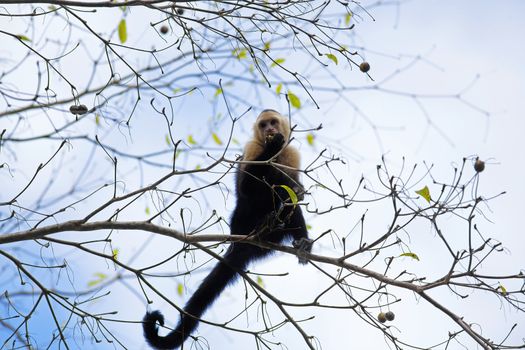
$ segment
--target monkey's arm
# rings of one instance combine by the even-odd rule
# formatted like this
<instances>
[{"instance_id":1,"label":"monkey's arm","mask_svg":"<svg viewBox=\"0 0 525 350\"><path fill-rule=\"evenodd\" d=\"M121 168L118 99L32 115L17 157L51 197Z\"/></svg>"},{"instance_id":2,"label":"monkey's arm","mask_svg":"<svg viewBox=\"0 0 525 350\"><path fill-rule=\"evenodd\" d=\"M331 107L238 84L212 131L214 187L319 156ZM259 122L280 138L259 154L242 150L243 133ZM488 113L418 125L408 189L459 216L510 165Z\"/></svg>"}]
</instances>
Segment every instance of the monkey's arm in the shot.
<instances>
[{"instance_id":1,"label":"monkey's arm","mask_svg":"<svg viewBox=\"0 0 525 350\"><path fill-rule=\"evenodd\" d=\"M271 190L269 186L281 184L288 184L292 181L287 175L273 166L268 164L246 164L241 166L238 172L237 178L239 194L245 196L249 197L253 196L254 198L265 191ZM245 160L252 161L267 161L275 157L282 148L285 142L283 134L275 134L272 139L267 141L258 155L251 154L252 150L248 148L245 154Z\"/></svg>"}]
</instances>

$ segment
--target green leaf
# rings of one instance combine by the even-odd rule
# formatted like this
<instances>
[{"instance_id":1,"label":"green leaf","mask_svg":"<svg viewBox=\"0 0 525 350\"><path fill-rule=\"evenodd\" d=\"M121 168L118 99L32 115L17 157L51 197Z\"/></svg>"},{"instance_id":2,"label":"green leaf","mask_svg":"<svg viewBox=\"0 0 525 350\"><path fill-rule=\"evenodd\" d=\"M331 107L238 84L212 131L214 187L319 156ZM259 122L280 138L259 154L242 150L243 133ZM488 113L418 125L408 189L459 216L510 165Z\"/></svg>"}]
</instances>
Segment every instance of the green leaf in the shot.
<instances>
[{"instance_id":1,"label":"green leaf","mask_svg":"<svg viewBox=\"0 0 525 350\"><path fill-rule=\"evenodd\" d=\"M285 59L283 58L277 58L279 59L275 59L273 63L271 64L271 68L275 67L275 66L283 64L285 61Z\"/></svg>"},{"instance_id":2,"label":"green leaf","mask_svg":"<svg viewBox=\"0 0 525 350\"><path fill-rule=\"evenodd\" d=\"M346 14L345 17L345 25L348 25L346 26L350 25L350 22L352 17L352 13L350 12Z\"/></svg>"},{"instance_id":3,"label":"green leaf","mask_svg":"<svg viewBox=\"0 0 525 350\"><path fill-rule=\"evenodd\" d=\"M238 59L240 60L241 59L246 58L247 54L247 50L245 49L240 49L242 50L236 49L232 51L232 55Z\"/></svg>"},{"instance_id":4,"label":"green leaf","mask_svg":"<svg viewBox=\"0 0 525 350\"><path fill-rule=\"evenodd\" d=\"M279 95L281 92L283 85L282 83L279 83L276 88L276 93Z\"/></svg>"},{"instance_id":5,"label":"green leaf","mask_svg":"<svg viewBox=\"0 0 525 350\"><path fill-rule=\"evenodd\" d=\"M197 164L195 168L195 170L200 170L201 169L201 165L199 164Z\"/></svg>"},{"instance_id":6,"label":"green leaf","mask_svg":"<svg viewBox=\"0 0 525 350\"><path fill-rule=\"evenodd\" d=\"M126 20L124 19L122 19L119 24L118 27L118 33L119 39L121 43L125 43L127 40L127 29Z\"/></svg>"},{"instance_id":7,"label":"green leaf","mask_svg":"<svg viewBox=\"0 0 525 350\"><path fill-rule=\"evenodd\" d=\"M332 54L325 54L326 57L333 61L336 65L338 64L338 60L336 56Z\"/></svg>"},{"instance_id":8,"label":"green leaf","mask_svg":"<svg viewBox=\"0 0 525 350\"><path fill-rule=\"evenodd\" d=\"M179 282L177 285L177 294L180 296L184 295L183 294L184 288L183 284Z\"/></svg>"},{"instance_id":9,"label":"green leaf","mask_svg":"<svg viewBox=\"0 0 525 350\"><path fill-rule=\"evenodd\" d=\"M97 280L93 280L88 282L88 287L92 287L95 286L101 282L103 281Z\"/></svg>"},{"instance_id":10,"label":"green leaf","mask_svg":"<svg viewBox=\"0 0 525 350\"><path fill-rule=\"evenodd\" d=\"M301 102L299 98L294 94L292 92L288 91L287 95L288 95L289 100L292 106L298 109L301 108Z\"/></svg>"},{"instance_id":11,"label":"green leaf","mask_svg":"<svg viewBox=\"0 0 525 350\"><path fill-rule=\"evenodd\" d=\"M313 227L309 224L306 224L306 228L307 230L311 230L312 228Z\"/></svg>"},{"instance_id":12,"label":"green leaf","mask_svg":"<svg viewBox=\"0 0 525 350\"><path fill-rule=\"evenodd\" d=\"M286 190L291 200L295 207L296 204L297 206L298 200L297 194L294 191L293 189L286 185L279 185L279 187L281 187Z\"/></svg>"},{"instance_id":13,"label":"green leaf","mask_svg":"<svg viewBox=\"0 0 525 350\"><path fill-rule=\"evenodd\" d=\"M212 133L213 140L219 145L222 145L223 143L219 137L216 133Z\"/></svg>"},{"instance_id":14,"label":"green leaf","mask_svg":"<svg viewBox=\"0 0 525 350\"><path fill-rule=\"evenodd\" d=\"M236 138L232 138L232 143L238 145L240 145L240 143Z\"/></svg>"},{"instance_id":15,"label":"green leaf","mask_svg":"<svg viewBox=\"0 0 525 350\"><path fill-rule=\"evenodd\" d=\"M269 51L270 49L270 42L265 42L264 45L263 51Z\"/></svg>"},{"instance_id":16,"label":"green leaf","mask_svg":"<svg viewBox=\"0 0 525 350\"><path fill-rule=\"evenodd\" d=\"M175 94L176 94L180 92L181 90L182 92L182 89L178 87L176 88L175 88L171 91Z\"/></svg>"},{"instance_id":17,"label":"green leaf","mask_svg":"<svg viewBox=\"0 0 525 350\"><path fill-rule=\"evenodd\" d=\"M222 88L217 88L214 95L214 98L220 95L220 93L221 95L223 91Z\"/></svg>"},{"instance_id":18,"label":"green leaf","mask_svg":"<svg viewBox=\"0 0 525 350\"><path fill-rule=\"evenodd\" d=\"M149 206L146 206L145 211L146 215L150 216L148 215L150 215L150 210Z\"/></svg>"},{"instance_id":19,"label":"green leaf","mask_svg":"<svg viewBox=\"0 0 525 350\"><path fill-rule=\"evenodd\" d=\"M420 195L422 197L429 203L430 203L431 197L428 186L426 186L420 190L416 191L416 194Z\"/></svg>"},{"instance_id":20,"label":"green leaf","mask_svg":"<svg viewBox=\"0 0 525 350\"><path fill-rule=\"evenodd\" d=\"M167 133L165 136L165 141L167 145L171 145L171 140L169 135Z\"/></svg>"},{"instance_id":21,"label":"green leaf","mask_svg":"<svg viewBox=\"0 0 525 350\"><path fill-rule=\"evenodd\" d=\"M418 261L420 261L420 260L417 254L410 252L406 252L408 253L404 253L399 256L402 257L409 257Z\"/></svg>"},{"instance_id":22,"label":"green leaf","mask_svg":"<svg viewBox=\"0 0 525 350\"><path fill-rule=\"evenodd\" d=\"M313 146L314 142L314 135L312 133L308 133L306 137L307 139L308 144L311 146Z\"/></svg>"},{"instance_id":23,"label":"green leaf","mask_svg":"<svg viewBox=\"0 0 525 350\"><path fill-rule=\"evenodd\" d=\"M27 36L23 35L17 35L17 38L23 41L26 41L31 42L31 41Z\"/></svg>"},{"instance_id":24,"label":"green leaf","mask_svg":"<svg viewBox=\"0 0 525 350\"><path fill-rule=\"evenodd\" d=\"M507 295L507 291L505 287L501 284L500 284L497 289L501 291L501 293L503 296Z\"/></svg>"},{"instance_id":25,"label":"green leaf","mask_svg":"<svg viewBox=\"0 0 525 350\"><path fill-rule=\"evenodd\" d=\"M264 283L264 282L261 276L257 276L257 280L256 281L259 286L263 288L265 288Z\"/></svg>"},{"instance_id":26,"label":"green leaf","mask_svg":"<svg viewBox=\"0 0 525 350\"><path fill-rule=\"evenodd\" d=\"M112 250L112 256L114 260L118 260L119 249L117 248L116 248Z\"/></svg>"},{"instance_id":27,"label":"green leaf","mask_svg":"<svg viewBox=\"0 0 525 350\"><path fill-rule=\"evenodd\" d=\"M94 273L94 276L97 277L96 279L92 280L87 283L88 287L91 287L96 285L100 283L105 279L107 278L107 275L106 275L102 273Z\"/></svg>"},{"instance_id":28,"label":"green leaf","mask_svg":"<svg viewBox=\"0 0 525 350\"><path fill-rule=\"evenodd\" d=\"M97 126L100 125L100 118L99 114L96 114L95 117L95 123Z\"/></svg>"},{"instance_id":29,"label":"green leaf","mask_svg":"<svg viewBox=\"0 0 525 350\"><path fill-rule=\"evenodd\" d=\"M194 139L192 135L190 134L187 138L187 142L191 145L196 145L197 143Z\"/></svg>"}]
</instances>

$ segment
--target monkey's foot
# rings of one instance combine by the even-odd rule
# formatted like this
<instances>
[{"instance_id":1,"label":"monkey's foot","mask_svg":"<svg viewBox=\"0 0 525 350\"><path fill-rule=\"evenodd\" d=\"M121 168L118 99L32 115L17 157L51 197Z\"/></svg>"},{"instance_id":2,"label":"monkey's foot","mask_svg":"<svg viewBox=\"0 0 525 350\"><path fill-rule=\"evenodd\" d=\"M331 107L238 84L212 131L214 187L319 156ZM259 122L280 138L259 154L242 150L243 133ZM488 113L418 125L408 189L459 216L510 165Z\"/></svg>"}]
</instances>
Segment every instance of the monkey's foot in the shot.
<instances>
[{"instance_id":1,"label":"monkey's foot","mask_svg":"<svg viewBox=\"0 0 525 350\"><path fill-rule=\"evenodd\" d=\"M304 265L308 263L308 260L304 257L304 253L310 253L313 245L313 240L303 237L301 238L293 241L292 243L293 247L297 249L298 251L298 259L299 263Z\"/></svg>"}]
</instances>

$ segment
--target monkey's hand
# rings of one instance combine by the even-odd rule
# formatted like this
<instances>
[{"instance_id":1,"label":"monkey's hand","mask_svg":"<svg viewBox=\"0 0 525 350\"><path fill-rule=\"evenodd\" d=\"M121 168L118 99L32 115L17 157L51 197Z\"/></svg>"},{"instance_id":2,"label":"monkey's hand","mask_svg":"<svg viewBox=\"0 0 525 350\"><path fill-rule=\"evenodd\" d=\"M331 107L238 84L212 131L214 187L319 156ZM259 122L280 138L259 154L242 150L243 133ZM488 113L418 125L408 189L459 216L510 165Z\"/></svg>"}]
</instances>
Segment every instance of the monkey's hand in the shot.
<instances>
[{"instance_id":1,"label":"monkey's hand","mask_svg":"<svg viewBox=\"0 0 525 350\"><path fill-rule=\"evenodd\" d=\"M308 259L304 258L304 253L310 253L313 245L313 240L303 237L301 238L292 242L293 247L297 249L298 251L298 260L300 264L304 265L308 263Z\"/></svg>"},{"instance_id":2,"label":"monkey's hand","mask_svg":"<svg viewBox=\"0 0 525 350\"><path fill-rule=\"evenodd\" d=\"M278 133L266 136L265 141L265 147L266 151L268 151L272 157L281 150L285 142L284 136L279 133Z\"/></svg>"},{"instance_id":3,"label":"monkey's hand","mask_svg":"<svg viewBox=\"0 0 525 350\"><path fill-rule=\"evenodd\" d=\"M268 134L265 138L265 143L268 143L272 141L274 136L276 135L274 134Z\"/></svg>"}]
</instances>

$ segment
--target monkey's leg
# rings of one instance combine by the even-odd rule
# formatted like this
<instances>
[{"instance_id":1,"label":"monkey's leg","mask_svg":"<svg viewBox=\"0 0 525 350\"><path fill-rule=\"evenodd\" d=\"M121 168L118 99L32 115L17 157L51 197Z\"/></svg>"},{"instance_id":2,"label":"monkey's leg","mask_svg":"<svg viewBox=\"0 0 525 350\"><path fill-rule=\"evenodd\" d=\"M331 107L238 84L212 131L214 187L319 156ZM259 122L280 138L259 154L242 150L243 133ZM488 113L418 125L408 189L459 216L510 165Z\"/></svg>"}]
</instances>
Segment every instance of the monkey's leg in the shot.
<instances>
[{"instance_id":1,"label":"monkey's leg","mask_svg":"<svg viewBox=\"0 0 525 350\"><path fill-rule=\"evenodd\" d=\"M293 247L299 250L298 259L300 264L305 264L309 261L303 257L301 253L310 253L313 245L313 240L309 239L305 221L301 211L300 207L296 207L291 215L290 221L288 225L287 225L293 238L293 242L292 243Z\"/></svg>"}]
</instances>

